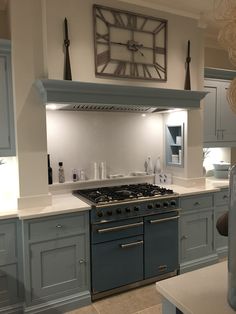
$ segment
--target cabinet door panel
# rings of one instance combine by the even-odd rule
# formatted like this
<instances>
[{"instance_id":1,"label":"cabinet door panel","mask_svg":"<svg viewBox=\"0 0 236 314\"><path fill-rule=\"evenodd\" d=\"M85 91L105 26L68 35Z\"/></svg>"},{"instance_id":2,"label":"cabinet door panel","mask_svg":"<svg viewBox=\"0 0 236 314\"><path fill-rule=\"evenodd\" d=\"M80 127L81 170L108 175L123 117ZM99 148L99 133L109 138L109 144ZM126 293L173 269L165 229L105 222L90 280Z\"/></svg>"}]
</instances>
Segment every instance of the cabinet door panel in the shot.
<instances>
[{"instance_id":1,"label":"cabinet door panel","mask_svg":"<svg viewBox=\"0 0 236 314\"><path fill-rule=\"evenodd\" d=\"M198 213L182 215L181 220L181 262L187 261L206 256L211 253L213 249L212 240L212 212L202 212Z\"/></svg>"},{"instance_id":2,"label":"cabinet door panel","mask_svg":"<svg viewBox=\"0 0 236 314\"><path fill-rule=\"evenodd\" d=\"M16 256L16 223L5 223L0 225L0 265L3 265L16 262L17 257Z\"/></svg>"},{"instance_id":3,"label":"cabinet door panel","mask_svg":"<svg viewBox=\"0 0 236 314\"><path fill-rule=\"evenodd\" d=\"M17 302L18 296L17 275L17 268L16 264L12 265L1 266L0 269L0 308Z\"/></svg>"},{"instance_id":4,"label":"cabinet door panel","mask_svg":"<svg viewBox=\"0 0 236 314\"><path fill-rule=\"evenodd\" d=\"M83 290L87 283L84 260L85 258L84 235L80 235L78 236L44 242L31 245L31 254L32 288L32 296L33 300L52 295L58 293L62 293L72 289Z\"/></svg>"},{"instance_id":5,"label":"cabinet door panel","mask_svg":"<svg viewBox=\"0 0 236 314\"><path fill-rule=\"evenodd\" d=\"M9 131L10 124L9 118L8 97L8 92L6 72L6 57L0 55L0 107L0 149L8 149L10 145L10 129Z\"/></svg>"},{"instance_id":6,"label":"cabinet door panel","mask_svg":"<svg viewBox=\"0 0 236 314\"><path fill-rule=\"evenodd\" d=\"M205 96L204 107L204 142L213 142L217 140L217 104L219 97L219 88L218 84L214 85L210 82L205 82L205 91L209 93Z\"/></svg>"},{"instance_id":7,"label":"cabinet door panel","mask_svg":"<svg viewBox=\"0 0 236 314\"><path fill-rule=\"evenodd\" d=\"M231 109L227 100L227 95L226 97L228 86L229 88L230 83L226 82L222 82L221 85L221 100L220 104L221 104L220 108L220 112L221 122L220 129L222 129L223 133L223 140L226 141L236 141L236 116Z\"/></svg>"}]
</instances>

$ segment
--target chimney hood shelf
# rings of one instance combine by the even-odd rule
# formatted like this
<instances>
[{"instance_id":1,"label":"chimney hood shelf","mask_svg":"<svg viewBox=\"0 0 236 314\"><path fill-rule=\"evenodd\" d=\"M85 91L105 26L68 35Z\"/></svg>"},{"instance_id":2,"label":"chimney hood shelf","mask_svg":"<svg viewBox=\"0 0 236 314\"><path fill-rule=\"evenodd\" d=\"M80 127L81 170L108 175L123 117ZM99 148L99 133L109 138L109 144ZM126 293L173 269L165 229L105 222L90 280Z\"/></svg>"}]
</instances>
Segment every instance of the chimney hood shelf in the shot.
<instances>
[{"instance_id":1,"label":"chimney hood shelf","mask_svg":"<svg viewBox=\"0 0 236 314\"><path fill-rule=\"evenodd\" d=\"M82 82L61 80L42 79L35 82L36 86L45 104L53 103L58 105L58 109L62 110L91 111L115 111L138 112L157 112L166 110L179 108L184 109L195 109L200 108L200 100L204 98L207 93L200 91L179 90L173 89L146 87L130 86Z\"/></svg>"}]
</instances>

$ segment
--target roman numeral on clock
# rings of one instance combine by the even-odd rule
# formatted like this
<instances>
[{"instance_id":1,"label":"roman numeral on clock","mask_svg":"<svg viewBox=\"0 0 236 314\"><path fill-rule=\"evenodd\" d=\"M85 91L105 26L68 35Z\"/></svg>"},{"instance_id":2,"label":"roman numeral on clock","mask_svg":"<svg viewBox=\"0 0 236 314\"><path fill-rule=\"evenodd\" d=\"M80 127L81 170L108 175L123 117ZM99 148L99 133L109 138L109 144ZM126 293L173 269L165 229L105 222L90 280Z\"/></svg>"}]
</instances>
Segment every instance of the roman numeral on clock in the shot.
<instances>
[{"instance_id":1,"label":"roman numeral on clock","mask_svg":"<svg viewBox=\"0 0 236 314\"><path fill-rule=\"evenodd\" d=\"M126 67L126 62L120 61L117 66L114 72L115 75L125 75Z\"/></svg>"},{"instance_id":2,"label":"roman numeral on clock","mask_svg":"<svg viewBox=\"0 0 236 314\"><path fill-rule=\"evenodd\" d=\"M125 25L125 24L120 13L118 12L114 12L113 10L112 14L114 18L114 24L117 26L124 27Z\"/></svg>"},{"instance_id":3,"label":"roman numeral on clock","mask_svg":"<svg viewBox=\"0 0 236 314\"><path fill-rule=\"evenodd\" d=\"M160 78L162 77L160 73L161 72L163 72L165 75L166 72L164 68L164 66L163 68L160 64L157 63L153 64L153 65L157 73Z\"/></svg>"},{"instance_id":4,"label":"roman numeral on clock","mask_svg":"<svg viewBox=\"0 0 236 314\"><path fill-rule=\"evenodd\" d=\"M133 15L127 15L127 27L131 27L132 28L137 29L137 16Z\"/></svg>"},{"instance_id":5,"label":"roman numeral on clock","mask_svg":"<svg viewBox=\"0 0 236 314\"><path fill-rule=\"evenodd\" d=\"M108 63L110 59L110 50L105 50L107 51L104 51L98 54L97 57L97 64L98 66Z\"/></svg>"},{"instance_id":6,"label":"roman numeral on clock","mask_svg":"<svg viewBox=\"0 0 236 314\"><path fill-rule=\"evenodd\" d=\"M136 77L140 76L139 75L138 66L136 63L131 63L130 66L130 72L131 76Z\"/></svg>"},{"instance_id":7,"label":"roman numeral on clock","mask_svg":"<svg viewBox=\"0 0 236 314\"><path fill-rule=\"evenodd\" d=\"M164 27L165 29L166 23L165 22L161 22L153 31L154 34L156 34L160 32Z\"/></svg>"}]
</instances>

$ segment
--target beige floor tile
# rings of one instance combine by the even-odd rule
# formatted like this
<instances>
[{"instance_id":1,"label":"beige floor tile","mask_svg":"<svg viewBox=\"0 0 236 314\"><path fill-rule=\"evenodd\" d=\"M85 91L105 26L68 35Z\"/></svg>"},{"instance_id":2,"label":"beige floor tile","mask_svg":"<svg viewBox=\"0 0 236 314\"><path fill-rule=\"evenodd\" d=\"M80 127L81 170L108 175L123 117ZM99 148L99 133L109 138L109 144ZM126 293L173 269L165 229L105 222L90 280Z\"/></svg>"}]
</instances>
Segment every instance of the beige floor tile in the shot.
<instances>
[{"instance_id":1,"label":"beige floor tile","mask_svg":"<svg viewBox=\"0 0 236 314\"><path fill-rule=\"evenodd\" d=\"M156 305L152 307L145 309L142 311L135 313L136 314L162 314L162 308L161 304L157 304L159 305Z\"/></svg>"},{"instance_id":2,"label":"beige floor tile","mask_svg":"<svg viewBox=\"0 0 236 314\"><path fill-rule=\"evenodd\" d=\"M65 314L99 314L96 310L93 305L88 305L90 306L87 306L80 308L79 309L68 312Z\"/></svg>"},{"instance_id":3,"label":"beige floor tile","mask_svg":"<svg viewBox=\"0 0 236 314\"><path fill-rule=\"evenodd\" d=\"M139 312L145 309L161 303L160 295L157 292L154 284L148 286L136 289L100 300L93 303L96 310L101 314L120 314L124 313L127 314L131 314Z\"/></svg>"}]
</instances>

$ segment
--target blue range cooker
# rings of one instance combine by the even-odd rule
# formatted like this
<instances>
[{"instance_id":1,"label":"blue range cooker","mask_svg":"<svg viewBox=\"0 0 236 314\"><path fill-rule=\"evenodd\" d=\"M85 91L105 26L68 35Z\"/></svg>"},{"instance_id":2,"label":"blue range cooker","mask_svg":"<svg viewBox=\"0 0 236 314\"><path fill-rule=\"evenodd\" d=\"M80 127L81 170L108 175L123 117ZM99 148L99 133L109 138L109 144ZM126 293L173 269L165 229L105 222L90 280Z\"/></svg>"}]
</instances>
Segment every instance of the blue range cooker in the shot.
<instances>
[{"instance_id":1,"label":"blue range cooker","mask_svg":"<svg viewBox=\"0 0 236 314\"><path fill-rule=\"evenodd\" d=\"M90 214L91 230L91 277L92 299L94 300L115 293L123 291L178 274L179 269L178 246L178 219L179 199L178 195L171 190L151 184L143 183L145 184L136 184L88 189L73 191L74 195L83 198L91 203L92 209Z\"/></svg>"}]
</instances>

